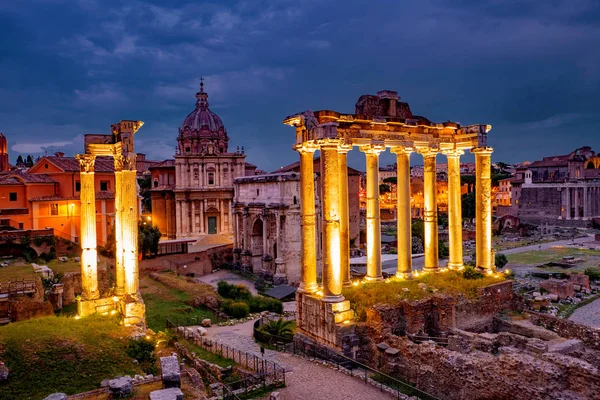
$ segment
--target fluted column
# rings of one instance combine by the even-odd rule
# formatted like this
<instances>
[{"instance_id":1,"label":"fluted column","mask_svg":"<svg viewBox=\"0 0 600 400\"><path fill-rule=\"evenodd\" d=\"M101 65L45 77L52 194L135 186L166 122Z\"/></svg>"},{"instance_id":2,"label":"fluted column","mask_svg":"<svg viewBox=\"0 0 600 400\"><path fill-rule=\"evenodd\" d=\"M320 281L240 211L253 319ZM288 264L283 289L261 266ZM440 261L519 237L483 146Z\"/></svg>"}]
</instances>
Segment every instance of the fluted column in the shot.
<instances>
[{"instance_id":1,"label":"fluted column","mask_svg":"<svg viewBox=\"0 0 600 400\"><path fill-rule=\"evenodd\" d=\"M315 292L318 288L316 279L317 275L317 251L316 232L315 228L316 224L315 205L314 168L314 154L316 147L305 144L294 148L300 153L300 188L301 222L301 281L299 286L299 290L309 293Z\"/></svg>"},{"instance_id":2,"label":"fluted column","mask_svg":"<svg viewBox=\"0 0 600 400\"><path fill-rule=\"evenodd\" d=\"M195 200L191 200L191 219L190 223L191 227L191 232L189 233L193 234L196 232L197 232L196 224L196 220L195 218L196 214L195 205Z\"/></svg>"},{"instance_id":3,"label":"fluted column","mask_svg":"<svg viewBox=\"0 0 600 400\"><path fill-rule=\"evenodd\" d=\"M367 271L365 279L371 281L382 280L381 251L381 234L380 215L379 192L379 155L386 147L382 145L366 145L359 149L364 152L366 157L366 184L367 188L366 192L366 214L367 254Z\"/></svg>"},{"instance_id":4,"label":"fluted column","mask_svg":"<svg viewBox=\"0 0 600 400\"><path fill-rule=\"evenodd\" d=\"M411 221L410 184L410 158L411 148L400 147L392 148L392 152L396 154L397 163L397 246L398 262L396 276L400 278L404 278L409 277L412 271L412 244Z\"/></svg>"},{"instance_id":5,"label":"fluted column","mask_svg":"<svg viewBox=\"0 0 600 400\"><path fill-rule=\"evenodd\" d=\"M347 155L348 151L352 150L352 146L341 144L338 148L339 166L339 177L340 191L339 195L340 205L340 259L342 274L342 284L347 287L352 285L350 273L350 253L349 210L348 183L348 176Z\"/></svg>"},{"instance_id":6,"label":"fluted column","mask_svg":"<svg viewBox=\"0 0 600 400\"><path fill-rule=\"evenodd\" d=\"M182 219L181 204L181 200L176 199L175 201L176 217L176 235L179 239L182 235Z\"/></svg>"},{"instance_id":7,"label":"fluted column","mask_svg":"<svg viewBox=\"0 0 600 400\"><path fill-rule=\"evenodd\" d=\"M439 269L438 248L438 227L437 204L436 154L436 150L425 149L418 152L423 155L424 161L424 210L423 214L424 224L424 249L425 253L424 262L424 271L436 271Z\"/></svg>"},{"instance_id":8,"label":"fluted column","mask_svg":"<svg viewBox=\"0 0 600 400\"><path fill-rule=\"evenodd\" d=\"M494 265L494 260L492 260L492 218L491 195L491 154L493 150L491 147L481 147L470 150L475 155L476 173L476 197L475 201L476 211L476 265L479 269L488 270L492 269Z\"/></svg>"},{"instance_id":9,"label":"fluted column","mask_svg":"<svg viewBox=\"0 0 600 400\"><path fill-rule=\"evenodd\" d=\"M338 302L343 300L342 291L342 284L343 280L341 266L340 247L341 249L340 224L340 178L339 165L338 144L334 142L326 142L320 147L321 157L322 188L323 196L322 202L323 208L322 214L324 243L323 244L323 280L323 301L330 302Z\"/></svg>"},{"instance_id":10,"label":"fluted column","mask_svg":"<svg viewBox=\"0 0 600 400\"><path fill-rule=\"evenodd\" d=\"M579 187L575 187L574 190L574 194L575 212L574 219L577 220L580 218L579 211Z\"/></svg>"},{"instance_id":11,"label":"fluted column","mask_svg":"<svg viewBox=\"0 0 600 400\"><path fill-rule=\"evenodd\" d=\"M461 198L460 169L460 157L465 151L458 149L444 151L448 161L448 219L449 235L449 258L448 267L453 268L459 268L463 266L463 253L462 248L463 244L462 235L462 221Z\"/></svg>"},{"instance_id":12,"label":"fluted column","mask_svg":"<svg viewBox=\"0 0 600 400\"><path fill-rule=\"evenodd\" d=\"M81 154L76 156L80 166L80 182L81 186L80 197L80 236L82 252L81 261L82 297L86 300L96 299L99 298L97 271L96 215L95 198L94 171L95 155Z\"/></svg>"},{"instance_id":13,"label":"fluted column","mask_svg":"<svg viewBox=\"0 0 600 400\"><path fill-rule=\"evenodd\" d=\"M125 272L123 264L123 239L121 227L123 223L123 204L121 188L123 184L122 172L124 159L120 153L114 155L115 185L115 220L114 224L115 248L115 293L118 297L125 293Z\"/></svg>"}]
</instances>

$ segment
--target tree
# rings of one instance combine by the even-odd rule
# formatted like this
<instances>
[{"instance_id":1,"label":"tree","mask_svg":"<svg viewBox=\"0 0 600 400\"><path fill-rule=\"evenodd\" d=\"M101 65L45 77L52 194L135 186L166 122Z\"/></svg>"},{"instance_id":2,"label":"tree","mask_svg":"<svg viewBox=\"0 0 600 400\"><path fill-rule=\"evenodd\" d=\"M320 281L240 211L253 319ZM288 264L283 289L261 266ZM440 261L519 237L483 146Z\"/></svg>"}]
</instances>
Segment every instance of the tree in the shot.
<instances>
[{"instance_id":1,"label":"tree","mask_svg":"<svg viewBox=\"0 0 600 400\"><path fill-rule=\"evenodd\" d=\"M462 217L465 218L471 219L475 217L475 213L476 201L474 192L470 192L462 195L461 197Z\"/></svg>"},{"instance_id":2,"label":"tree","mask_svg":"<svg viewBox=\"0 0 600 400\"><path fill-rule=\"evenodd\" d=\"M31 167L35 164L34 163L33 159L31 155L28 155L27 158L26 162L26 166L30 168Z\"/></svg>"},{"instance_id":3,"label":"tree","mask_svg":"<svg viewBox=\"0 0 600 400\"><path fill-rule=\"evenodd\" d=\"M501 253L499 253L495 255L495 264L497 268L502 269L508 262L508 260L505 254Z\"/></svg>"},{"instance_id":4,"label":"tree","mask_svg":"<svg viewBox=\"0 0 600 400\"><path fill-rule=\"evenodd\" d=\"M281 319L269 321L261 327L261 331L262 331L271 335L280 337L285 338L291 338L294 334L292 325L292 321L285 321Z\"/></svg>"},{"instance_id":5,"label":"tree","mask_svg":"<svg viewBox=\"0 0 600 400\"><path fill-rule=\"evenodd\" d=\"M138 250L141 255L142 253L142 258L152 255L156 255L158 252L158 246L161 235L160 229L156 226L152 226L151 224L139 222L138 225Z\"/></svg>"},{"instance_id":6,"label":"tree","mask_svg":"<svg viewBox=\"0 0 600 400\"><path fill-rule=\"evenodd\" d=\"M397 183L397 177L388 177L382 180L384 181L382 182L392 184L396 185Z\"/></svg>"},{"instance_id":7,"label":"tree","mask_svg":"<svg viewBox=\"0 0 600 400\"><path fill-rule=\"evenodd\" d=\"M380 186L379 184L379 191L380 195L391 192L391 189L389 185L385 184L381 184Z\"/></svg>"},{"instance_id":8,"label":"tree","mask_svg":"<svg viewBox=\"0 0 600 400\"><path fill-rule=\"evenodd\" d=\"M416 219L412 221L411 228L412 236L414 237L418 237L421 241L422 244L424 241L424 221L420 219Z\"/></svg>"},{"instance_id":9,"label":"tree","mask_svg":"<svg viewBox=\"0 0 600 400\"><path fill-rule=\"evenodd\" d=\"M19 155L17 159L16 164L18 166L20 166L24 165L24 161L21 155Z\"/></svg>"},{"instance_id":10,"label":"tree","mask_svg":"<svg viewBox=\"0 0 600 400\"><path fill-rule=\"evenodd\" d=\"M138 179L138 184L140 188L140 194L142 197L142 208L144 212L152 212L151 193L150 191L151 187L151 176L145 176L145 177Z\"/></svg>"}]
</instances>

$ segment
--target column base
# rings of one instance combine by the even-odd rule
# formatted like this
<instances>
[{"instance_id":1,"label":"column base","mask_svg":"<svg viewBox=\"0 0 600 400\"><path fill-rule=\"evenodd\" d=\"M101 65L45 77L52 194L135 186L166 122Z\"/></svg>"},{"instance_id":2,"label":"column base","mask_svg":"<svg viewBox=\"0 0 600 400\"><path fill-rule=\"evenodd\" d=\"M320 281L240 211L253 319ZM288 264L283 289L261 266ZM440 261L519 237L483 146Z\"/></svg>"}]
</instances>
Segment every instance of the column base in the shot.
<instances>
[{"instance_id":1,"label":"column base","mask_svg":"<svg viewBox=\"0 0 600 400\"><path fill-rule=\"evenodd\" d=\"M352 281L350 280L346 280L348 281L344 281L342 285L344 287L352 287L353 285L352 286Z\"/></svg>"},{"instance_id":2,"label":"column base","mask_svg":"<svg viewBox=\"0 0 600 400\"><path fill-rule=\"evenodd\" d=\"M310 294L310 293L314 293L318 290L318 286L316 282L311 282L313 283L303 284L305 283L300 283L298 290L298 292Z\"/></svg>"},{"instance_id":3,"label":"column base","mask_svg":"<svg viewBox=\"0 0 600 400\"><path fill-rule=\"evenodd\" d=\"M98 298L96 299L81 299L77 300L77 313L79 317L84 317L98 313L103 314L111 313L112 311L116 309L116 303L113 298Z\"/></svg>"},{"instance_id":4,"label":"column base","mask_svg":"<svg viewBox=\"0 0 600 400\"><path fill-rule=\"evenodd\" d=\"M326 295L321 298L322 301L328 303L340 303L345 301L345 299L343 295Z\"/></svg>"},{"instance_id":5,"label":"column base","mask_svg":"<svg viewBox=\"0 0 600 400\"><path fill-rule=\"evenodd\" d=\"M496 268L495 266L490 268L486 268L479 266L474 268L478 271L478 272L486 274L487 273L492 273L496 272Z\"/></svg>"},{"instance_id":6,"label":"column base","mask_svg":"<svg viewBox=\"0 0 600 400\"><path fill-rule=\"evenodd\" d=\"M364 280L368 282L376 282L383 281L383 276L372 277L366 276L365 276Z\"/></svg>"},{"instance_id":7,"label":"column base","mask_svg":"<svg viewBox=\"0 0 600 400\"><path fill-rule=\"evenodd\" d=\"M422 271L425 273L435 273L440 271L439 265L435 267L424 267Z\"/></svg>"},{"instance_id":8,"label":"column base","mask_svg":"<svg viewBox=\"0 0 600 400\"><path fill-rule=\"evenodd\" d=\"M454 263L448 262L446 266L447 268L452 269L459 269L465 266L464 265L463 263Z\"/></svg>"},{"instance_id":9,"label":"column base","mask_svg":"<svg viewBox=\"0 0 600 400\"><path fill-rule=\"evenodd\" d=\"M396 272L395 276L399 279L411 279L412 277L412 272Z\"/></svg>"}]
</instances>

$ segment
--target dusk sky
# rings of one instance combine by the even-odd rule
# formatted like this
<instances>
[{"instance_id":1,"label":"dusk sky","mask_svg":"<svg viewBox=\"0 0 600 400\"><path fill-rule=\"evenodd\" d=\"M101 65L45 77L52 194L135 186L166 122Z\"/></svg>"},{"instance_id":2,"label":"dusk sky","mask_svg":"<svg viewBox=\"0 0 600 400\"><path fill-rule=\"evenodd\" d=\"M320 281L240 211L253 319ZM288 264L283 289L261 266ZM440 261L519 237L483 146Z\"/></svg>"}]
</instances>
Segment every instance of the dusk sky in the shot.
<instances>
[{"instance_id":1,"label":"dusk sky","mask_svg":"<svg viewBox=\"0 0 600 400\"><path fill-rule=\"evenodd\" d=\"M285 116L306 110L331 109L352 114L357 97L384 89L397 90L403 101L409 102L412 112L437 122L452 120L462 124L491 123L489 142L495 149L493 160L512 163L565 153L587 144L600 153L600 2L596 0L468 0L370 1L280 0L214 1L4 0L0 2L0 131L7 136L13 164L18 154L49 154L59 150L72 155L83 151L83 133L109 133L110 124L123 119L139 119L146 123L136 136L136 149L154 160L173 157L178 128L186 115L193 110L200 76L204 76L211 110L221 117L230 136L230 150L244 145L250 162L269 172L299 159L291 148L295 131L281 123ZM350 165L364 171L364 156L357 149L350 154ZM381 166L394 161L395 155L388 153L381 156ZM412 155L413 164L423 163L420 156Z\"/></svg>"}]
</instances>

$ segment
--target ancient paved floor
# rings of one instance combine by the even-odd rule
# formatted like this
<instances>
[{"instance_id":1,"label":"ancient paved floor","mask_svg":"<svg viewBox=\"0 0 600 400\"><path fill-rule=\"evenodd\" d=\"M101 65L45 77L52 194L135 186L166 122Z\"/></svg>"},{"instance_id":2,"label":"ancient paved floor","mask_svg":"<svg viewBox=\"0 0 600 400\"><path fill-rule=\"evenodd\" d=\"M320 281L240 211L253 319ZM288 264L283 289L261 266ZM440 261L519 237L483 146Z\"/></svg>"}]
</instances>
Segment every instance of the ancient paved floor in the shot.
<instances>
[{"instance_id":1,"label":"ancient paved floor","mask_svg":"<svg viewBox=\"0 0 600 400\"><path fill-rule=\"evenodd\" d=\"M575 310L573 314L569 318L569 320L580 324L592 327L600 328L600 299L595 300L595 301Z\"/></svg>"},{"instance_id":2,"label":"ancient paved floor","mask_svg":"<svg viewBox=\"0 0 600 400\"><path fill-rule=\"evenodd\" d=\"M383 393L373 386L367 385L359 379L341 373L336 370L288 353L282 353L271 350L265 349L264 358L277 363L286 369L286 379L287 387L280 390L284 399L329 400L352 400L389 399L396 398L386 393ZM237 349L260 355L260 346L252 339L252 328L254 321L247 322L230 327L214 327L208 328L208 337L222 343L228 344Z\"/></svg>"}]
</instances>

